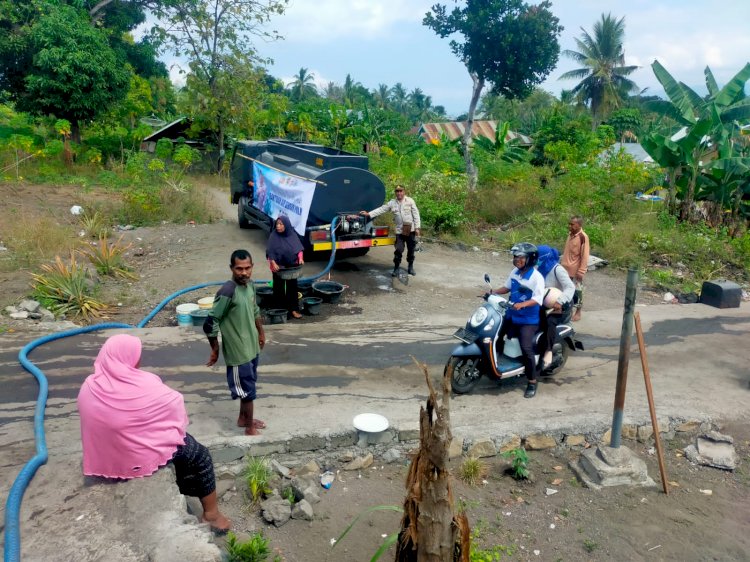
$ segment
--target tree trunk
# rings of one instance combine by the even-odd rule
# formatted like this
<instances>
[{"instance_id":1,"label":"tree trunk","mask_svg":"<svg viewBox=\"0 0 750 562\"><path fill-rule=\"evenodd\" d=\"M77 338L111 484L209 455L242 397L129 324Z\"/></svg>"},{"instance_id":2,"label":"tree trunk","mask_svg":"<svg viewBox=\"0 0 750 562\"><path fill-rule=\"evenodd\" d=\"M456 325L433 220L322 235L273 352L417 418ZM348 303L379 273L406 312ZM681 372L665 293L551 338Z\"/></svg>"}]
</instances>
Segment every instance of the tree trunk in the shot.
<instances>
[{"instance_id":1,"label":"tree trunk","mask_svg":"<svg viewBox=\"0 0 750 562\"><path fill-rule=\"evenodd\" d=\"M410 467L406 483L407 493L404 505L404 514L397 543L396 562L468 562L470 549L470 530L467 515L455 513L448 462L449 458L448 452L452 437L449 411L452 369L445 369L442 384L442 404L438 404L438 398L425 366L420 364L429 388L429 396L425 407L420 408L420 444L419 449Z\"/></svg>"},{"instance_id":2,"label":"tree trunk","mask_svg":"<svg viewBox=\"0 0 750 562\"><path fill-rule=\"evenodd\" d=\"M473 82L473 89L472 96L467 116L466 126L463 137L463 146L466 171L468 178L468 188L471 192L476 189L478 176L477 170L472 161L471 154L471 142L475 111L484 85L484 79L472 73L471 75Z\"/></svg>"}]
</instances>

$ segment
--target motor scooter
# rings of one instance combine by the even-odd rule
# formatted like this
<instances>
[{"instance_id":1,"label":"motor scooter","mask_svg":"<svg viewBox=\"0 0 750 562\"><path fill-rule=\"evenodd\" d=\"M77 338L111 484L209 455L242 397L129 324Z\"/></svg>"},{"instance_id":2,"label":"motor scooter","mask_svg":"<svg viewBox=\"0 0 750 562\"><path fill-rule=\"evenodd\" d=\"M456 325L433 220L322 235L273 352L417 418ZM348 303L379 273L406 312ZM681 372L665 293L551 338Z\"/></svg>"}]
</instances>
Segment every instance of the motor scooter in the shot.
<instances>
[{"instance_id":1,"label":"motor scooter","mask_svg":"<svg viewBox=\"0 0 750 562\"><path fill-rule=\"evenodd\" d=\"M520 343L517 337L505 340L502 354L498 354L497 349L498 337L508 310L513 304L500 295L492 294L490 276L485 273L484 278L491 291L484 296L486 302L478 307L469 318L464 328L460 328L452 335L462 342L453 349L445 369L452 369L451 382L453 393L464 394L470 392L483 375L497 381L525 374ZM583 344L575 338L575 331L570 324L564 323L557 326L557 336L552 350L553 356L550 365L540 371L541 376L551 376L560 371L566 364L570 350L583 350ZM537 332L534 339L535 361L539 361L537 350L543 333Z\"/></svg>"}]
</instances>

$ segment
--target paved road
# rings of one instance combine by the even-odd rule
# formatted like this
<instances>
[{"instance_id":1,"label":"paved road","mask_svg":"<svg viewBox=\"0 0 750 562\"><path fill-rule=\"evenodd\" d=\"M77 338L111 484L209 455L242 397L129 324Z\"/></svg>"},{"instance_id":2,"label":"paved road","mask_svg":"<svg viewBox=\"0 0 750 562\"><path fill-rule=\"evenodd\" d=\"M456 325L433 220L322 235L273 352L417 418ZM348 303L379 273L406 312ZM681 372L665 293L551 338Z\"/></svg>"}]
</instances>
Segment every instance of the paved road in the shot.
<instances>
[{"instance_id":1,"label":"paved road","mask_svg":"<svg viewBox=\"0 0 750 562\"><path fill-rule=\"evenodd\" d=\"M144 342L143 368L159 373L168 384L184 393L191 421L190 432L214 449L226 443L246 447L251 443L349 431L353 416L364 411L383 413L398 430L417 429L419 408L426 395L426 385L411 356L427 364L434 378L439 375L455 341L450 336L457 326L441 316L400 329L385 321L369 321L359 314L333 314L318 321L268 326L269 343L263 355L256 413L269 424L260 440L240 436L235 424L237 406L228 397L222 368L205 368L209 348L199 329L159 328L137 330ZM750 418L750 339L750 305L746 303L739 309L721 310L701 305L639 307L645 330L658 414L676 419ZM526 435L540 431L563 433L597 433L605 431L611 421L622 310L589 311L576 326L587 351L573 354L565 370L540 386L539 396L532 400L522 399L523 384L510 382L500 386L485 380L471 394L454 398L451 405L454 434L464 437ZM41 468L26 494L22 512L25 549L48 538L65 515L64 502L81 487L79 426L74 399L106 334L94 333L49 343L30 356L49 378L50 388L46 426L51 461ZM1 391L0 400L1 495L3 499L22 464L33 455L32 420L36 390L34 379L16 364L17 352L28 340L8 333L0 339ZM626 421L645 423L649 416L637 352L634 344L625 414ZM45 520L34 516L47 508Z\"/></svg>"}]
</instances>

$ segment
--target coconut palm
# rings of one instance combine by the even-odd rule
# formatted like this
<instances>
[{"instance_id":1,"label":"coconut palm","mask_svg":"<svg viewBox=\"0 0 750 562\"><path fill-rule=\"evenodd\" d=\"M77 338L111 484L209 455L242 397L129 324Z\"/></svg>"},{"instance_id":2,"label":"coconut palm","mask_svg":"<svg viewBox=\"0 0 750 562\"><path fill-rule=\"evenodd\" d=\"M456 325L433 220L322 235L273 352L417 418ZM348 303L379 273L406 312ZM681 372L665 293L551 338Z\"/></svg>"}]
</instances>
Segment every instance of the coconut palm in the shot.
<instances>
[{"instance_id":1,"label":"coconut palm","mask_svg":"<svg viewBox=\"0 0 750 562\"><path fill-rule=\"evenodd\" d=\"M625 65L623 46L625 30L625 18L616 19L609 14L602 14L601 19L594 24L593 37L582 28L582 38L575 40L579 51L566 50L562 53L583 66L565 73L559 79L581 79L571 92L590 104L594 127L604 120L608 113L619 106L623 95L638 90L637 85L626 77L639 67Z\"/></svg>"},{"instance_id":2,"label":"coconut palm","mask_svg":"<svg viewBox=\"0 0 750 562\"><path fill-rule=\"evenodd\" d=\"M321 93L323 97L330 100L338 102L342 102L344 95L343 88L339 85L331 81L329 81L323 89Z\"/></svg>"},{"instance_id":3,"label":"coconut palm","mask_svg":"<svg viewBox=\"0 0 750 562\"><path fill-rule=\"evenodd\" d=\"M317 95L317 91L314 83L315 77L313 73L308 73L308 69L303 67L298 72L288 86L290 93L291 100L298 102L303 100L303 99Z\"/></svg>"},{"instance_id":4,"label":"coconut palm","mask_svg":"<svg viewBox=\"0 0 750 562\"><path fill-rule=\"evenodd\" d=\"M408 96L406 88L399 82L394 85L391 91L391 95L390 97L395 110L405 115L407 106Z\"/></svg>"},{"instance_id":5,"label":"coconut palm","mask_svg":"<svg viewBox=\"0 0 750 562\"><path fill-rule=\"evenodd\" d=\"M389 87L385 84L379 84L377 89L372 92L373 96L376 106L382 109L387 109L390 104L390 91Z\"/></svg>"}]
</instances>

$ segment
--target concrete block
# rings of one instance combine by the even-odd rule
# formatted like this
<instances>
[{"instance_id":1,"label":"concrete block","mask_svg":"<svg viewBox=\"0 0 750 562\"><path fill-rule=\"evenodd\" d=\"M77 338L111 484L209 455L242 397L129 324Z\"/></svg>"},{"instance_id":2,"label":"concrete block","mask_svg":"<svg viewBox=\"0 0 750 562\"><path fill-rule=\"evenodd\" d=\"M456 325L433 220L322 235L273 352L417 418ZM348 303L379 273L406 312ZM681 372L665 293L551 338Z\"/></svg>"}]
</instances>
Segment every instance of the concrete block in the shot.
<instances>
[{"instance_id":1,"label":"concrete block","mask_svg":"<svg viewBox=\"0 0 750 562\"><path fill-rule=\"evenodd\" d=\"M270 442L249 443L246 449L246 456L252 456L256 457L263 456L268 456L274 454L282 453L286 451L286 443L283 441L268 441Z\"/></svg>"},{"instance_id":2,"label":"concrete block","mask_svg":"<svg viewBox=\"0 0 750 562\"><path fill-rule=\"evenodd\" d=\"M419 440L420 436L419 429L406 429L398 431L398 439L400 442L407 441L412 441Z\"/></svg>"},{"instance_id":3,"label":"concrete block","mask_svg":"<svg viewBox=\"0 0 750 562\"><path fill-rule=\"evenodd\" d=\"M470 446L467 454L469 457L478 458L492 457L497 455L497 449L493 441L488 436L477 440Z\"/></svg>"},{"instance_id":4,"label":"concrete block","mask_svg":"<svg viewBox=\"0 0 750 562\"><path fill-rule=\"evenodd\" d=\"M246 451L243 447L231 446L229 447L224 447L210 450L213 461L218 464L229 463L241 459L245 456Z\"/></svg>"},{"instance_id":5,"label":"concrete block","mask_svg":"<svg viewBox=\"0 0 750 562\"><path fill-rule=\"evenodd\" d=\"M732 437L713 431L701 435L696 438L696 444L685 447L685 455L690 460L706 466L710 466L726 470L735 470L737 463L737 455L733 443Z\"/></svg>"},{"instance_id":6,"label":"concrete block","mask_svg":"<svg viewBox=\"0 0 750 562\"><path fill-rule=\"evenodd\" d=\"M352 446L357 443L357 431L348 431L348 432L330 435L328 439L330 444L330 447L334 449L345 447Z\"/></svg>"},{"instance_id":7,"label":"concrete block","mask_svg":"<svg viewBox=\"0 0 750 562\"><path fill-rule=\"evenodd\" d=\"M649 477L645 462L638 458L626 447L612 448L605 445L584 450L581 454L577 463L572 463L571 467L579 478L589 487L597 490L605 487L622 485L639 486L655 486L655 482Z\"/></svg>"},{"instance_id":8,"label":"concrete block","mask_svg":"<svg viewBox=\"0 0 750 562\"><path fill-rule=\"evenodd\" d=\"M524 445L527 450L543 450L553 448L557 446L555 438L549 435L543 434L537 434L526 437L524 440Z\"/></svg>"},{"instance_id":9,"label":"concrete block","mask_svg":"<svg viewBox=\"0 0 750 562\"><path fill-rule=\"evenodd\" d=\"M295 437L289 440L287 444L287 448L288 452L314 451L326 448L326 440L323 436L309 435L305 436Z\"/></svg>"}]
</instances>

